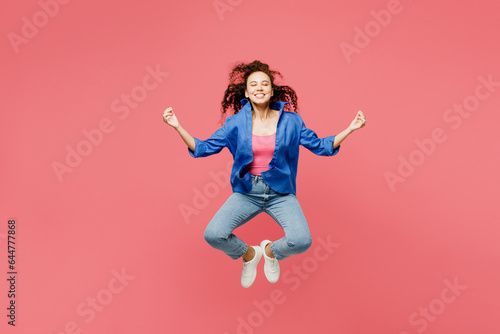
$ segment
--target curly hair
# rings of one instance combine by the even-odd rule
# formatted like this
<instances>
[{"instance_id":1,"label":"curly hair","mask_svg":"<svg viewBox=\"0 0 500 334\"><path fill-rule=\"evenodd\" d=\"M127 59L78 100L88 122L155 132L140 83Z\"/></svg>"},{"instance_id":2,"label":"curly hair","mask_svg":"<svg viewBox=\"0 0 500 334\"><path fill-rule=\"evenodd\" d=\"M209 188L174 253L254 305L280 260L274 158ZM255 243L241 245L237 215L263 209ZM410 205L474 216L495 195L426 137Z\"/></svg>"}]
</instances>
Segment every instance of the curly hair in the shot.
<instances>
[{"instance_id":1,"label":"curly hair","mask_svg":"<svg viewBox=\"0 0 500 334\"><path fill-rule=\"evenodd\" d=\"M297 95L294 90L289 86L275 84L275 76L284 77L280 72L270 69L268 65L257 60L256 60L251 63L240 62L236 63L229 75L229 84L224 94L221 104L221 118L220 123L223 124L228 110L233 110L236 115L242 107L241 100L245 98L245 90L247 86L247 79L253 72L261 71L265 73L270 77L272 89L274 89L274 93L270 100L270 103L277 101L292 102L284 106L284 110L291 111L298 113Z\"/></svg>"}]
</instances>

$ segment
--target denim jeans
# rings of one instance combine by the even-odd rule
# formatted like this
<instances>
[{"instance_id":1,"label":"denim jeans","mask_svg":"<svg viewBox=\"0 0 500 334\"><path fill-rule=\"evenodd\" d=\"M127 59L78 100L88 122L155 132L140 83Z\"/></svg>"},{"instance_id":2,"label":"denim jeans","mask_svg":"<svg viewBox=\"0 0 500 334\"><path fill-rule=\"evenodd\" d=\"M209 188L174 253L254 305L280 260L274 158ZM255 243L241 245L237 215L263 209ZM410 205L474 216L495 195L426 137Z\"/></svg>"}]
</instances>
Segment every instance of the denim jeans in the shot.
<instances>
[{"instance_id":1,"label":"denim jeans","mask_svg":"<svg viewBox=\"0 0 500 334\"><path fill-rule=\"evenodd\" d=\"M283 238L272 242L271 249L277 259L282 260L294 254L305 252L311 245L312 240L308 225L297 198L294 194L280 194L271 189L264 181L261 175L251 175L252 183L252 188L250 192L244 194L235 192L230 196L208 224L204 233L204 238L211 246L224 252L233 259L238 259L246 253L248 246L232 232L260 213L264 212L271 216L284 230L285 234Z\"/></svg>"}]
</instances>

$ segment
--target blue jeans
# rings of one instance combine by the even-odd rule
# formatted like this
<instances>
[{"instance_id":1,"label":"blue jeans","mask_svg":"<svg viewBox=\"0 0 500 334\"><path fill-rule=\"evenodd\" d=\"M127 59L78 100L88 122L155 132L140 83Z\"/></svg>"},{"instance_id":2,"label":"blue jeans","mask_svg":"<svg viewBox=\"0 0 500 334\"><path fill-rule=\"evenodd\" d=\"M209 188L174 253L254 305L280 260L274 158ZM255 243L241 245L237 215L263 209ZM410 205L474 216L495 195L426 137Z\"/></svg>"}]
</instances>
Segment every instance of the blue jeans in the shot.
<instances>
[{"instance_id":1,"label":"blue jeans","mask_svg":"<svg viewBox=\"0 0 500 334\"><path fill-rule=\"evenodd\" d=\"M312 239L307 222L296 196L292 194L280 194L271 189L264 181L261 175L251 175L252 183L252 188L250 192L244 194L235 192L230 196L208 224L204 233L204 238L211 246L224 252L233 259L238 259L246 253L248 246L232 232L260 213L265 212L271 216L284 230L285 234L283 238L272 242L271 249L274 255L278 260L282 260L292 255L304 252L311 246Z\"/></svg>"}]
</instances>

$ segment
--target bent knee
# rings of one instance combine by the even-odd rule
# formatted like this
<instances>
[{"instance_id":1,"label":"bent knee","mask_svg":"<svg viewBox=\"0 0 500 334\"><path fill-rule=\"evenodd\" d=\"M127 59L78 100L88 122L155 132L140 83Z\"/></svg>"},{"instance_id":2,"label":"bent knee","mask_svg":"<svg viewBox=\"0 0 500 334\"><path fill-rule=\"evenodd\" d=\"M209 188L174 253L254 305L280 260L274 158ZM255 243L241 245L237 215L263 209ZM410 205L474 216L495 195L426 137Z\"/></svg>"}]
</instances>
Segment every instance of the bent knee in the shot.
<instances>
[{"instance_id":1,"label":"bent knee","mask_svg":"<svg viewBox=\"0 0 500 334\"><path fill-rule=\"evenodd\" d=\"M214 230L207 227L204 233L204 238L207 243L212 246L218 245L218 244L222 243L225 239L221 234Z\"/></svg>"},{"instance_id":2,"label":"bent knee","mask_svg":"<svg viewBox=\"0 0 500 334\"><path fill-rule=\"evenodd\" d=\"M294 240L293 242L288 242L288 247L296 254L302 253L306 251L311 247L312 243L312 239L309 237L298 240Z\"/></svg>"},{"instance_id":3,"label":"bent knee","mask_svg":"<svg viewBox=\"0 0 500 334\"><path fill-rule=\"evenodd\" d=\"M217 235L213 233L207 229L204 233L204 238L207 243L211 245L217 244L218 243L218 239Z\"/></svg>"}]
</instances>

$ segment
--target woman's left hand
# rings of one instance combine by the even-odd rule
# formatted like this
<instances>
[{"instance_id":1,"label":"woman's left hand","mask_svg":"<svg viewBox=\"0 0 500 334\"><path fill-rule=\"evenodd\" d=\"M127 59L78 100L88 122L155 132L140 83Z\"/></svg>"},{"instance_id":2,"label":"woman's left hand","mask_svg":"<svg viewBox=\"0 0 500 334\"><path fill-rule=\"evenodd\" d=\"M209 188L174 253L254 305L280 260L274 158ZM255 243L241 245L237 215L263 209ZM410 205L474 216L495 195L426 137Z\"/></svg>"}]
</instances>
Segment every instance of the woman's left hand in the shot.
<instances>
[{"instance_id":1,"label":"woman's left hand","mask_svg":"<svg viewBox=\"0 0 500 334\"><path fill-rule=\"evenodd\" d=\"M349 127L349 130L354 131L363 127L366 125L366 118L363 112L359 110L355 118L351 123Z\"/></svg>"}]
</instances>

